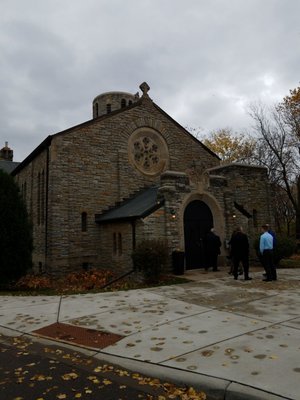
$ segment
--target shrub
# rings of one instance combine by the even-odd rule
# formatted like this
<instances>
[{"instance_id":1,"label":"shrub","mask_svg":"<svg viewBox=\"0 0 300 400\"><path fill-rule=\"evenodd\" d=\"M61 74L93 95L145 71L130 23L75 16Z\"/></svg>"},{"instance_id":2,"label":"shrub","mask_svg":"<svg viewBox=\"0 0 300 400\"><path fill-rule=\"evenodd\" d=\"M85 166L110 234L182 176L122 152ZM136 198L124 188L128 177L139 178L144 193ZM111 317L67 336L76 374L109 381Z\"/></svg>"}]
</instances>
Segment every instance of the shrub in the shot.
<instances>
[{"instance_id":1,"label":"shrub","mask_svg":"<svg viewBox=\"0 0 300 400\"><path fill-rule=\"evenodd\" d=\"M38 290L49 289L59 293L64 293L76 291L82 292L88 290L99 289L109 282L114 276L112 272L108 270L100 270L92 269L89 271L79 271L73 272L56 279L43 275L37 275L29 274L20 278L14 286L14 289L21 290Z\"/></svg>"},{"instance_id":2,"label":"shrub","mask_svg":"<svg viewBox=\"0 0 300 400\"><path fill-rule=\"evenodd\" d=\"M26 207L20 194L18 186L12 177L0 169L0 258L0 283L4 284L18 280L22 276L32 267L32 232L27 213Z\"/></svg>"},{"instance_id":3,"label":"shrub","mask_svg":"<svg viewBox=\"0 0 300 400\"><path fill-rule=\"evenodd\" d=\"M73 288L84 290L98 289L107 284L109 280L111 280L114 276L112 272L108 270L96 269L92 269L88 271L81 271L70 273L64 279L66 283L63 288L66 290Z\"/></svg>"},{"instance_id":4,"label":"shrub","mask_svg":"<svg viewBox=\"0 0 300 400\"><path fill-rule=\"evenodd\" d=\"M294 239L287 237L277 237L277 242L274 251L274 262L277 267L282 259L287 258L291 256L295 253L296 249L296 242Z\"/></svg>"},{"instance_id":5,"label":"shrub","mask_svg":"<svg viewBox=\"0 0 300 400\"><path fill-rule=\"evenodd\" d=\"M135 269L142 272L147 283L158 283L163 269L166 264L168 256L167 246L164 242L152 239L148 239L141 242L132 253L133 264Z\"/></svg>"},{"instance_id":6,"label":"shrub","mask_svg":"<svg viewBox=\"0 0 300 400\"><path fill-rule=\"evenodd\" d=\"M50 278L46 276L36 275L29 274L22 277L17 281L14 287L15 289L26 290L35 290L48 289L52 287L53 283Z\"/></svg>"},{"instance_id":7,"label":"shrub","mask_svg":"<svg viewBox=\"0 0 300 400\"><path fill-rule=\"evenodd\" d=\"M287 258L291 256L295 253L296 249L296 242L293 238L277 236L276 241L276 245L274 249L274 265L279 266L280 261L285 258ZM259 238L254 242L254 246L256 250L258 256L260 259L259 244Z\"/></svg>"}]
</instances>

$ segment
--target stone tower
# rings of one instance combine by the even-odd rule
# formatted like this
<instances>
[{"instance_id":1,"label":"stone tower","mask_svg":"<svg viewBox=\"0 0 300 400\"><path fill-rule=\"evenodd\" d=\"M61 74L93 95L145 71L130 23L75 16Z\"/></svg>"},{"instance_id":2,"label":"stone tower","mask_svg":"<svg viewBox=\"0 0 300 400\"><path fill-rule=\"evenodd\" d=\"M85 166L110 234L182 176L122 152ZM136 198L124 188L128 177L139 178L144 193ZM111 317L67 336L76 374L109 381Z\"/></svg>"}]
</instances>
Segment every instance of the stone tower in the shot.
<instances>
[{"instance_id":1,"label":"stone tower","mask_svg":"<svg viewBox=\"0 0 300 400\"><path fill-rule=\"evenodd\" d=\"M136 102L139 98L139 93L134 95L126 92L112 91L113 92L108 92L98 95L93 101L93 119L103 115L111 113L113 111L123 108Z\"/></svg>"},{"instance_id":2,"label":"stone tower","mask_svg":"<svg viewBox=\"0 0 300 400\"><path fill-rule=\"evenodd\" d=\"M11 161L13 161L13 150L8 147L8 142L5 142L5 146L0 150L0 160Z\"/></svg>"}]
</instances>

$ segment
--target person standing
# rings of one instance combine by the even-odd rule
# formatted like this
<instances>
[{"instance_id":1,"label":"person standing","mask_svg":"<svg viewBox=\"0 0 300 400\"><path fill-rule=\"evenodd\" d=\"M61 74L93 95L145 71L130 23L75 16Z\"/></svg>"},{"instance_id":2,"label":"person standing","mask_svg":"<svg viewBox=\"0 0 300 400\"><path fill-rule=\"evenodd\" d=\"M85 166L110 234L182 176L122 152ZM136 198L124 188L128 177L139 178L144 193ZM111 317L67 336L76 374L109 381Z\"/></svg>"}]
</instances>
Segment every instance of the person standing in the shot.
<instances>
[{"instance_id":1,"label":"person standing","mask_svg":"<svg viewBox=\"0 0 300 400\"><path fill-rule=\"evenodd\" d=\"M249 280L253 279L249 277L249 242L248 237L243 231L242 227L238 227L235 232L232 236L230 241L231 249L231 253L233 264L233 271L234 279L237 280L238 278L238 271L240 263L243 265L244 277L245 280Z\"/></svg>"},{"instance_id":2,"label":"person standing","mask_svg":"<svg viewBox=\"0 0 300 400\"><path fill-rule=\"evenodd\" d=\"M262 233L260 237L259 247L260 253L262 257L262 263L265 270L266 276L263 280L264 281L268 281L277 280L276 268L273 262L273 252L274 240L272 235L268 232L270 226L266 225L262 225Z\"/></svg>"},{"instance_id":3,"label":"person standing","mask_svg":"<svg viewBox=\"0 0 300 400\"><path fill-rule=\"evenodd\" d=\"M228 243L229 249L229 254L227 258L230 260L230 269L229 274L232 275L233 275L234 267L232 253L231 245L232 239L236 232L238 232L238 229L235 229L232 234L230 239ZM238 271L238 275L243 275L243 268L241 264L239 264Z\"/></svg>"},{"instance_id":4,"label":"person standing","mask_svg":"<svg viewBox=\"0 0 300 400\"><path fill-rule=\"evenodd\" d=\"M220 254L221 242L220 238L215 232L213 228L208 232L208 233L205 238L206 261L206 266L205 270L208 270L211 266L213 271L218 271L217 265L218 255Z\"/></svg>"},{"instance_id":5,"label":"person standing","mask_svg":"<svg viewBox=\"0 0 300 400\"><path fill-rule=\"evenodd\" d=\"M272 235L273 239L273 252L275 248L277 243L277 239L275 231L272 230L269 224L266 224L267 230L268 228L268 233L270 233Z\"/></svg>"}]
</instances>

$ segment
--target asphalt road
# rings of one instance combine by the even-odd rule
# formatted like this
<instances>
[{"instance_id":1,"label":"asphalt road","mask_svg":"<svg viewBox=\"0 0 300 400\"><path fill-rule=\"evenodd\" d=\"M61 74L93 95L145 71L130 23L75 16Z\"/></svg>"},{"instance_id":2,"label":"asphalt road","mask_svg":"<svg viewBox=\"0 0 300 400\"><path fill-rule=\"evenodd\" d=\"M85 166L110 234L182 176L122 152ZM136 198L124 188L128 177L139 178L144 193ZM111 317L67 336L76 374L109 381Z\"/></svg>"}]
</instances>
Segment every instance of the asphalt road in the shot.
<instances>
[{"instance_id":1,"label":"asphalt road","mask_svg":"<svg viewBox=\"0 0 300 400\"><path fill-rule=\"evenodd\" d=\"M164 399L205 399L205 394L189 393L187 388L179 388L167 383L163 383L156 379L148 378L137 373L133 373L115 365L110 365L78 352L69 350L56 345L46 346L26 338L20 337L16 338L6 338L0 345L0 400L56 400L71 399L94 400L103 399L107 400Z\"/></svg>"}]
</instances>

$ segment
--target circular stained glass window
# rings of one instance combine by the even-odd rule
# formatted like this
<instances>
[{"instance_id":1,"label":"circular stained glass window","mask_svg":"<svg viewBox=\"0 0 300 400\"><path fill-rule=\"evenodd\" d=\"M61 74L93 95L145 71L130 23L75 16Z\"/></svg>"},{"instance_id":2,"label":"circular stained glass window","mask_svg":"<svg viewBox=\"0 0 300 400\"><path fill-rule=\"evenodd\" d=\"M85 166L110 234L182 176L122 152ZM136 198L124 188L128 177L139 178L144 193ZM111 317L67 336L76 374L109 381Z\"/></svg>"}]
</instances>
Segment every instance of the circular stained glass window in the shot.
<instances>
[{"instance_id":1,"label":"circular stained glass window","mask_svg":"<svg viewBox=\"0 0 300 400\"><path fill-rule=\"evenodd\" d=\"M138 170L147 175L156 175L164 171L167 167L169 159L167 144L160 134L153 130L148 128L140 128L132 134L129 140L129 158L131 162Z\"/></svg>"}]
</instances>

